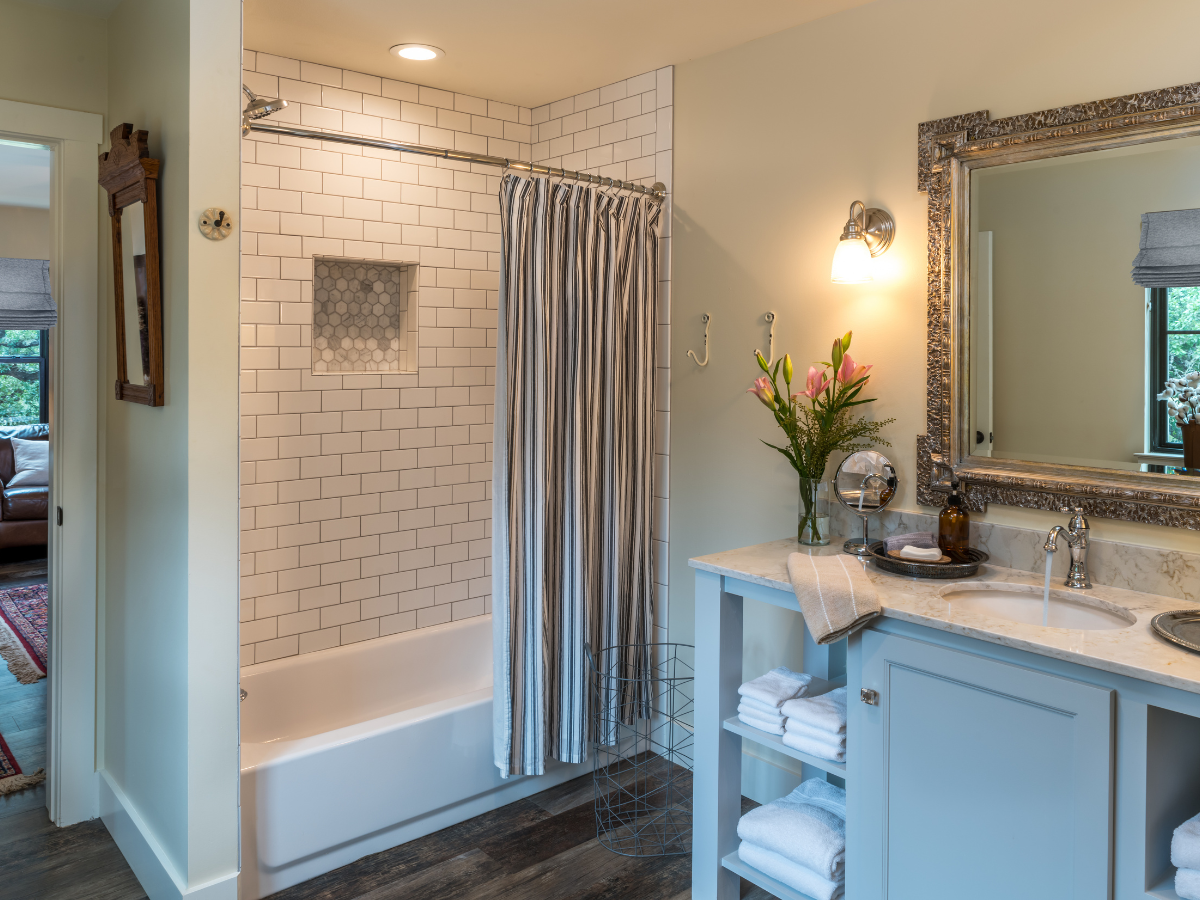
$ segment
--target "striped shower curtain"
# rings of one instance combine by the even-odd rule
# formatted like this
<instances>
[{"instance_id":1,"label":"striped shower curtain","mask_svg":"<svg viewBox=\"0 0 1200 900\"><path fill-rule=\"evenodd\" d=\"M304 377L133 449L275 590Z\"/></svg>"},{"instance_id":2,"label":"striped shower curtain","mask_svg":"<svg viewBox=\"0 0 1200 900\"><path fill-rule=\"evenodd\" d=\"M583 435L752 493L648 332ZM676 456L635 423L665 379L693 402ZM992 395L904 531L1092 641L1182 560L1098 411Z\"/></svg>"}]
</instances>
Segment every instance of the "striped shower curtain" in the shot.
<instances>
[{"instance_id":1,"label":"striped shower curtain","mask_svg":"<svg viewBox=\"0 0 1200 900\"><path fill-rule=\"evenodd\" d=\"M613 196L577 185L562 185L506 174L500 189L502 247L497 354L493 498L494 739L496 764L503 775L544 773L547 757L577 764L587 759L589 670L584 649L650 643L653 619L652 545L655 324L660 206L643 197ZM603 701L620 705L623 720L648 712L649 655L632 651L610 657L634 687Z\"/></svg>"}]
</instances>

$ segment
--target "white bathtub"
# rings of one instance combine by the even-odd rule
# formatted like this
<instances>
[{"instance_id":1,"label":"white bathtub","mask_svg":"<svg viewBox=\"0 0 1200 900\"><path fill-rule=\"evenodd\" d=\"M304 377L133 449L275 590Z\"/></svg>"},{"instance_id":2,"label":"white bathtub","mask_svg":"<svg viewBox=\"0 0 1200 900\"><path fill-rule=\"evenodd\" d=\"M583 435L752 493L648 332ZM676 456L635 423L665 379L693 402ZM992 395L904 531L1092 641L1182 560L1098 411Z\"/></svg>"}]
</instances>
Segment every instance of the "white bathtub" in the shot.
<instances>
[{"instance_id":1,"label":"white bathtub","mask_svg":"<svg viewBox=\"0 0 1200 900\"><path fill-rule=\"evenodd\" d=\"M242 702L241 798L242 842L241 900L255 900L365 856L441 829L587 772L588 766L549 765L545 776L502 779L492 761L492 663L491 616L480 617L244 668L240 682L248 697Z\"/></svg>"}]
</instances>

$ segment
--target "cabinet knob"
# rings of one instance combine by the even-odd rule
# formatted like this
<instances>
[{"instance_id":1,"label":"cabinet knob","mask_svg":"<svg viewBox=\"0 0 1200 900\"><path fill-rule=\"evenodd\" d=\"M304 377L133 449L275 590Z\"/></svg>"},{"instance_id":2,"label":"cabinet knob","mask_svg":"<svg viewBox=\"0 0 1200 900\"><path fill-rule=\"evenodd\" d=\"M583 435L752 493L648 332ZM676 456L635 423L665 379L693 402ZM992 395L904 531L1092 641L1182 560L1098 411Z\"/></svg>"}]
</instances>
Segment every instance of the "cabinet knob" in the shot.
<instances>
[{"instance_id":1,"label":"cabinet knob","mask_svg":"<svg viewBox=\"0 0 1200 900\"><path fill-rule=\"evenodd\" d=\"M863 688L860 691L860 698L863 703L870 705L878 705L879 696L877 691L871 689Z\"/></svg>"}]
</instances>

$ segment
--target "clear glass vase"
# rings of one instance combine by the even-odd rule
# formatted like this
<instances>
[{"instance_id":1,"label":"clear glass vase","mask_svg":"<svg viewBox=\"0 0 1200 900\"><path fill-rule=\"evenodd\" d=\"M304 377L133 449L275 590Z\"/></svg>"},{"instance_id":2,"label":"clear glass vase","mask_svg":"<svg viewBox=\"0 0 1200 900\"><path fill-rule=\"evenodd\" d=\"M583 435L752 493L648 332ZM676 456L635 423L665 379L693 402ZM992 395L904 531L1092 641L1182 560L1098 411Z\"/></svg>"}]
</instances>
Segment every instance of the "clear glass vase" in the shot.
<instances>
[{"instance_id":1,"label":"clear glass vase","mask_svg":"<svg viewBox=\"0 0 1200 900\"><path fill-rule=\"evenodd\" d=\"M800 477L799 482L798 524L797 539L800 544L815 546L821 546L830 544L830 483L825 480Z\"/></svg>"}]
</instances>

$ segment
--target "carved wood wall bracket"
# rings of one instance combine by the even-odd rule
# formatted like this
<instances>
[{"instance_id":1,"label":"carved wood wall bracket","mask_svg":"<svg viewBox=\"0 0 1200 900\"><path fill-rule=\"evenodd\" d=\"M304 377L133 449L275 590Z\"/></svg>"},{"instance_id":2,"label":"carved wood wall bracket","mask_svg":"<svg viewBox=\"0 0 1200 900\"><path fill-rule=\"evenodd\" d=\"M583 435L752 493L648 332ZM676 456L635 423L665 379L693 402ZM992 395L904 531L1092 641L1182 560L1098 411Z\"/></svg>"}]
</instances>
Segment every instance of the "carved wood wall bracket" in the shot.
<instances>
[{"instance_id":1,"label":"carved wood wall bracket","mask_svg":"<svg viewBox=\"0 0 1200 900\"><path fill-rule=\"evenodd\" d=\"M966 455L965 354L955 342L967 329L965 202L971 165L989 165L1084 152L1135 143L1200 134L1200 82L993 120L985 110L921 123L918 128L918 189L928 194L927 292L927 433L917 437L917 503L940 507L947 480L938 473L950 466L963 480L968 508L982 512L988 503L1053 510L1066 506L1083 506L1087 515L1200 530L1200 478L975 457Z\"/></svg>"}]
</instances>

